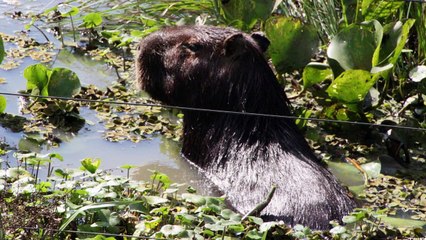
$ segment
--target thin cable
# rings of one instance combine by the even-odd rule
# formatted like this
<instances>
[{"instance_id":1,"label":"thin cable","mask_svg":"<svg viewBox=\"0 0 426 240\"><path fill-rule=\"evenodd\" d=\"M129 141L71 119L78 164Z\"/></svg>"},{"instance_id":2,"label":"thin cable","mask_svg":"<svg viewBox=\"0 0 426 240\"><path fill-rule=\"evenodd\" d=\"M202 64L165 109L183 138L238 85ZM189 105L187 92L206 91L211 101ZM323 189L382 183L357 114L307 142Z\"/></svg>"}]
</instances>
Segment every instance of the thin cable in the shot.
<instances>
[{"instance_id":1,"label":"thin cable","mask_svg":"<svg viewBox=\"0 0 426 240\"><path fill-rule=\"evenodd\" d=\"M221 110L202 108L185 107L181 106L168 105L149 103L124 102L120 101L110 101L89 99L79 98L66 97L52 96L47 96L27 94L21 93L14 93L0 92L0 95L14 96L21 97L31 97L47 99L47 98L54 99L69 101L84 102L95 103L112 104L119 105L140 106L157 107L182 110L193 111L205 112L218 113L240 115L248 116L267 117L290 119L296 120L297 119L309 121L325 122L358 125L389 128L396 129L404 129L418 131L426 131L426 129L407 126L385 124L381 124L361 122L353 121L337 120L329 119L309 118L303 117L282 115L270 114L247 112L240 112L225 110Z\"/></svg>"}]
</instances>

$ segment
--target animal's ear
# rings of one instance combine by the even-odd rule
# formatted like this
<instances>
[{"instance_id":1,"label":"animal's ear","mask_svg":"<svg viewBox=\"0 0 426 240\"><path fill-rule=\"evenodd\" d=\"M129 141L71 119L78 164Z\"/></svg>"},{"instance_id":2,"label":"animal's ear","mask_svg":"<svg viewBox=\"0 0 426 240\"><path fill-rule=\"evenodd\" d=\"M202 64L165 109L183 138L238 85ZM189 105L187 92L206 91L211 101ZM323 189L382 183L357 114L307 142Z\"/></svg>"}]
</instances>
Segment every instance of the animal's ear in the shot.
<instances>
[{"instance_id":1,"label":"animal's ear","mask_svg":"<svg viewBox=\"0 0 426 240\"><path fill-rule=\"evenodd\" d=\"M229 56L233 55L238 54L244 53L246 51L246 47L248 43L247 39L245 37L242 33L238 33L234 34L225 39L224 44L224 50L226 55Z\"/></svg>"},{"instance_id":2,"label":"animal's ear","mask_svg":"<svg viewBox=\"0 0 426 240\"><path fill-rule=\"evenodd\" d=\"M270 42L267 38L263 32L255 32L251 34L252 39L256 42L262 52L266 52L270 44Z\"/></svg>"}]
</instances>

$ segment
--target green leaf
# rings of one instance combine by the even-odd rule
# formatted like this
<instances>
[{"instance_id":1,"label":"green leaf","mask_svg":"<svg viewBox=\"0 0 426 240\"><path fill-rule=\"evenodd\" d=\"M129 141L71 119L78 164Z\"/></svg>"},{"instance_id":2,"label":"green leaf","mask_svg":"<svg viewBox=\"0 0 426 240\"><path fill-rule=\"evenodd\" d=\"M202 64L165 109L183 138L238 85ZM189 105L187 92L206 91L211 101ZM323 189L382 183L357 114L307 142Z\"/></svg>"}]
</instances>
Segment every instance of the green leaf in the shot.
<instances>
[{"instance_id":1,"label":"green leaf","mask_svg":"<svg viewBox=\"0 0 426 240\"><path fill-rule=\"evenodd\" d=\"M54 68L51 73L48 85L48 92L50 96L71 97L79 92L81 86L80 81L77 75L72 71L68 69L64 68Z\"/></svg>"},{"instance_id":2,"label":"green leaf","mask_svg":"<svg viewBox=\"0 0 426 240\"><path fill-rule=\"evenodd\" d=\"M177 225L163 225L165 226L161 227L160 232L164 234L166 237L175 236L185 231L185 228L183 226Z\"/></svg>"},{"instance_id":3,"label":"green leaf","mask_svg":"<svg viewBox=\"0 0 426 240\"><path fill-rule=\"evenodd\" d=\"M103 30L105 31L101 31L101 35L106 38L110 38L119 36L121 33L121 31L117 30Z\"/></svg>"},{"instance_id":4,"label":"green leaf","mask_svg":"<svg viewBox=\"0 0 426 240\"><path fill-rule=\"evenodd\" d=\"M330 233L333 235L337 235L345 233L348 230L345 227L341 226L336 226L330 230Z\"/></svg>"},{"instance_id":5,"label":"green leaf","mask_svg":"<svg viewBox=\"0 0 426 240\"><path fill-rule=\"evenodd\" d=\"M6 98L4 96L0 95L0 113L3 113L5 111L7 103Z\"/></svg>"},{"instance_id":6,"label":"green leaf","mask_svg":"<svg viewBox=\"0 0 426 240\"><path fill-rule=\"evenodd\" d=\"M283 17L275 17L267 20L265 27L266 34L271 43L268 52L278 72L285 73L302 69L310 61L311 57L317 49L319 43L316 31L310 25L304 25L301 21Z\"/></svg>"},{"instance_id":7,"label":"green leaf","mask_svg":"<svg viewBox=\"0 0 426 240\"><path fill-rule=\"evenodd\" d=\"M127 164L120 166L120 168L125 169L131 169L137 167L136 165L132 165Z\"/></svg>"},{"instance_id":8,"label":"green leaf","mask_svg":"<svg viewBox=\"0 0 426 240\"><path fill-rule=\"evenodd\" d=\"M364 178L361 172L352 165L345 162L340 162L328 161L327 164L331 172L346 186L357 186L361 185L361 187L364 183Z\"/></svg>"},{"instance_id":9,"label":"green leaf","mask_svg":"<svg viewBox=\"0 0 426 240\"><path fill-rule=\"evenodd\" d=\"M30 177L32 176L28 171L22 168L14 167L12 168L8 168L6 171L6 177L11 178L15 178Z\"/></svg>"},{"instance_id":10,"label":"green leaf","mask_svg":"<svg viewBox=\"0 0 426 240\"><path fill-rule=\"evenodd\" d=\"M62 17L74 16L79 13L79 9L77 7L73 6L70 5L65 3L62 3L57 6L57 10L58 10Z\"/></svg>"},{"instance_id":11,"label":"green leaf","mask_svg":"<svg viewBox=\"0 0 426 240\"><path fill-rule=\"evenodd\" d=\"M157 181L163 184L163 189L167 189L170 186L171 182L170 178L165 174L163 173L158 172L154 172L154 174L150 176L151 179L155 181Z\"/></svg>"},{"instance_id":12,"label":"green leaf","mask_svg":"<svg viewBox=\"0 0 426 240\"><path fill-rule=\"evenodd\" d=\"M237 222L241 221L241 215L236 213L229 209L223 209L220 214L223 218L228 220L239 221Z\"/></svg>"},{"instance_id":13,"label":"green leaf","mask_svg":"<svg viewBox=\"0 0 426 240\"><path fill-rule=\"evenodd\" d=\"M362 1L362 16L363 14L365 20L370 20L374 19L381 20L381 23L385 21L389 18L395 16L396 13L399 9L404 3L403 1L375 1L371 0L365 1L366 0Z\"/></svg>"},{"instance_id":14,"label":"green leaf","mask_svg":"<svg viewBox=\"0 0 426 240\"><path fill-rule=\"evenodd\" d=\"M92 160L91 158L86 158L82 160L81 159L81 164L83 168L93 174L94 173L95 173L99 166L101 162L101 160L99 159Z\"/></svg>"},{"instance_id":15,"label":"green leaf","mask_svg":"<svg viewBox=\"0 0 426 240\"><path fill-rule=\"evenodd\" d=\"M330 97L334 98L342 102L350 104L353 103L357 103L363 101L370 88L375 84L376 78L371 75L369 71L361 70L349 70L344 72L332 82L332 83L326 90Z\"/></svg>"},{"instance_id":16,"label":"green leaf","mask_svg":"<svg viewBox=\"0 0 426 240\"><path fill-rule=\"evenodd\" d=\"M312 62L305 66L303 73L303 82L304 88L307 88L315 84L321 83L325 80L332 80L333 78L333 73L329 65L321 63Z\"/></svg>"},{"instance_id":17,"label":"green leaf","mask_svg":"<svg viewBox=\"0 0 426 240\"><path fill-rule=\"evenodd\" d=\"M1 63L6 55L4 48L4 44L2 39L0 36L0 63Z\"/></svg>"},{"instance_id":18,"label":"green leaf","mask_svg":"<svg viewBox=\"0 0 426 240\"><path fill-rule=\"evenodd\" d=\"M41 93L44 88L45 90L49 80L48 73L48 69L42 64L33 64L35 65L31 65L26 68L25 69L23 74L24 76L27 80L27 90L31 90L38 89L40 93ZM47 96L47 94L44 95Z\"/></svg>"},{"instance_id":19,"label":"green leaf","mask_svg":"<svg viewBox=\"0 0 426 240\"><path fill-rule=\"evenodd\" d=\"M309 118L311 116L312 112L312 110L307 109L303 109L303 111L299 113L298 114L299 118L300 116L301 118L296 119L295 123L299 129L302 129L306 127L308 120L306 119L301 119L304 118Z\"/></svg>"},{"instance_id":20,"label":"green leaf","mask_svg":"<svg viewBox=\"0 0 426 240\"><path fill-rule=\"evenodd\" d=\"M247 233L246 237L248 238L246 239L255 240L261 240L263 235L262 233L254 229L252 230L251 230Z\"/></svg>"},{"instance_id":21,"label":"green leaf","mask_svg":"<svg viewBox=\"0 0 426 240\"><path fill-rule=\"evenodd\" d=\"M404 47L409 35L409 32L415 21L414 19L408 19L404 24L400 21L390 23L384 26L384 38L380 52L380 62L384 62L386 61L395 65Z\"/></svg>"},{"instance_id":22,"label":"green leaf","mask_svg":"<svg viewBox=\"0 0 426 240\"><path fill-rule=\"evenodd\" d=\"M232 25L239 25L240 28L248 30L251 29L258 20L265 20L271 15L275 2L276 1L254 0L231 0L229 1L218 1L220 7L222 11L222 14L227 21Z\"/></svg>"},{"instance_id":23,"label":"green leaf","mask_svg":"<svg viewBox=\"0 0 426 240\"><path fill-rule=\"evenodd\" d=\"M156 205L168 202L170 200L156 196L145 196L145 198L148 204L151 205Z\"/></svg>"},{"instance_id":24,"label":"green leaf","mask_svg":"<svg viewBox=\"0 0 426 240\"><path fill-rule=\"evenodd\" d=\"M185 194L182 194L182 199L186 201L194 204L198 206L200 206L206 204L206 197L201 196L199 195L187 193L183 193Z\"/></svg>"},{"instance_id":25,"label":"green leaf","mask_svg":"<svg viewBox=\"0 0 426 240\"><path fill-rule=\"evenodd\" d=\"M102 22L102 17L100 13L90 13L83 17L83 23L86 28L93 28L99 26Z\"/></svg>"},{"instance_id":26,"label":"green leaf","mask_svg":"<svg viewBox=\"0 0 426 240\"><path fill-rule=\"evenodd\" d=\"M339 76L343 71L347 70L358 69L370 71L372 67L372 62L375 51L379 44L378 40L379 38L376 33L371 27L352 24L341 31L332 39L327 51L328 62L333 71L335 77Z\"/></svg>"},{"instance_id":27,"label":"green leaf","mask_svg":"<svg viewBox=\"0 0 426 240\"><path fill-rule=\"evenodd\" d=\"M342 218L342 222L346 224L349 224L357 222L359 220L354 216L345 216Z\"/></svg>"},{"instance_id":28,"label":"green leaf","mask_svg":"<svg viewBox=\"0 0 426 240\"><path fill-rule=\"evenodd\" d=\"M84 213L85 211L97 209L102 209L106 208L123 206L123 205L127 206L133 204L141 202L139 201L116 201L114 202L95 203L82 207L77 210L63 223L59 229L60 232L64 231L70 223L76 219L79 215Z\"/></svg>"},{"instance_id":29,"label":"green leaf","mask_svg":"<svg viewBox=\"0 0 426 240\"><path fill-rule=\"evenodd\" d=\"M369 178L378 178L380 174L381 170L381 165L380 161L372 161L374 162L369 162L365 164L362 164L361 166L366 172Z\"/></svg>"},{"instance_id":30,"label":"green leaf","mask_svg":"<svg viewBox=\"0 0 426 240\"><path fill-rule=\"evenodd\" d=\"M409 72L409 76L413 82L420 82L425 79L426 79L426 66L424 65L419 65L421 66L417 66Z\"/></svg>"},{"instance_id":31,"label":"green leaf","mask_svg":"<svg viewBox=\"0 0 426 240\"><path fill-rule=\"evenodd\" d=\"M410 219L406 219L393 217L384 216L379 219L385 223L386 223L399 228L422 228L426 227L426 222L424 221Z\"/></svg>"},{"instance_id":32,"label":"green leaf","mask_svg":"<svg viewBox=\"0 0 426 240\"><path fill-rule=\"evenodd\" d=\"M64 160L62 156L62 155L55 153L50 153L48 156L50 159L55 158L58 160L63 161Z\"/></svg>"}]
</instances>

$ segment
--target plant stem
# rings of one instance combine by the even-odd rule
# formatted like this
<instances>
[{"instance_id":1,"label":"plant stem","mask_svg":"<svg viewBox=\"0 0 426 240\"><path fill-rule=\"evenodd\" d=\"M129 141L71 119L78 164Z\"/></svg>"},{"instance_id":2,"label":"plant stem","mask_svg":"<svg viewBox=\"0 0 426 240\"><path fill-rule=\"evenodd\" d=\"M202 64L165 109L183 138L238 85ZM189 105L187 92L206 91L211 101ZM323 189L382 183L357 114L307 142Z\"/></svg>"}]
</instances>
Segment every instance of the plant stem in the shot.
<instances>
[{"instance_id":1,"label":"plant stem","mask_svg":"<svg viewBox=\"0 0 426 240\"><path fill-rule=\"evenodd\" d=\"M72 16L71 13L69 13L71 22L71 24L73 31L73 41L76 42L76 36L75 29Z\"/></svg>"},{"instance_id":2,"label":"plant stem","mask_svg":"<svg viewBox=\"0 0 426 240\"><path fill-rule=\"evenodd\" d=\"M36 28L44 37L47 41L47 42L51 42L50 41L44 32L38 27L34 24L32 26Z\"/></svg>"},{"instance_id":3,"label":"plant stem","mask_svg":"<svg viewBox=\"0 0 426 240\"><path fill-rule=\"evenodd\" d=\"M247 217L252 215L256 215L262 211L263 209L267 207L267 206L270 202L271 201L276 189L276 187L277 186L273 185L266 199L262 202L258 204L255 208L245 215L243 217L241 220L242 221L246 219L247 219Z\"/></svg>"}]
</instances>

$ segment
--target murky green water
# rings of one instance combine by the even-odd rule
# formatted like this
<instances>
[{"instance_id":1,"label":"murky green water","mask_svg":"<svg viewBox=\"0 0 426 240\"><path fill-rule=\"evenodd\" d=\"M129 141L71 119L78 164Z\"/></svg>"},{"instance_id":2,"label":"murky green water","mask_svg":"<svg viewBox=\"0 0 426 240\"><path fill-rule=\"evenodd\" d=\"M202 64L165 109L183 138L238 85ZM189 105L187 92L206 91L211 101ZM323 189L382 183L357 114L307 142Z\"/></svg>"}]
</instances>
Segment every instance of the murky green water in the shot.
<instances>
[{"instance_id":1,"label":"murky green water","mask_svg":"<svg viewBox=\"0 0 426 240\"><path fill-rule=\"evenodd\" d=\"M189 183L196 187L201 178L196 171L186 160L181 157L179 144L160 137L136 143L126 141L115 143L104 140L102 133L104 129L94 111L81 107L81 115L88 121L96 124L87 124L74 136L67 136L66 141L62 142L58 148L47 149L43 148L41 154L54 152L61 154L64 158L64 162L55 162L55 168L65 167L79 167L82 158L98 158L102 160L101 168L112 170L117 173L123 173L118 167L126 164L139 166L130 172L133 179L149 179L150 169L166 173L173 181L181 183ZM115 71L102 62L94 60L87 56L73 53L66 49L60 49L60 43L52 35L47 33L48 38L55 43L58 52L50 67L63 67L68 68L77 73L83 86L92 84L103 89L115 82L117 78ZM9 17L11 13L17 11L38 13L59 3L59 1L9 1L0 1L0 32L12 35L24 30L24 26L31 20L16 20ZM25 88L26 81L23 77L23 70L28 66L37 62L27 57L23 59L18 68L6 71L0 68L0 77L7 79L5 84L0 84L0 92L14 93ZM25 134L21 133L13 133L7 129L0 127L0 138L5 140L11 147L17 147L20 140ZM7 104L6 113L20 115L19 108L19 98L7 95ZM36 29L31 29L29 35L38 41L45 42L44 38ZM10 156L5 158L13 164L14 159ZM11 43L5 43L5 49L12 47Z\"/></svg>"}]
</instances>

